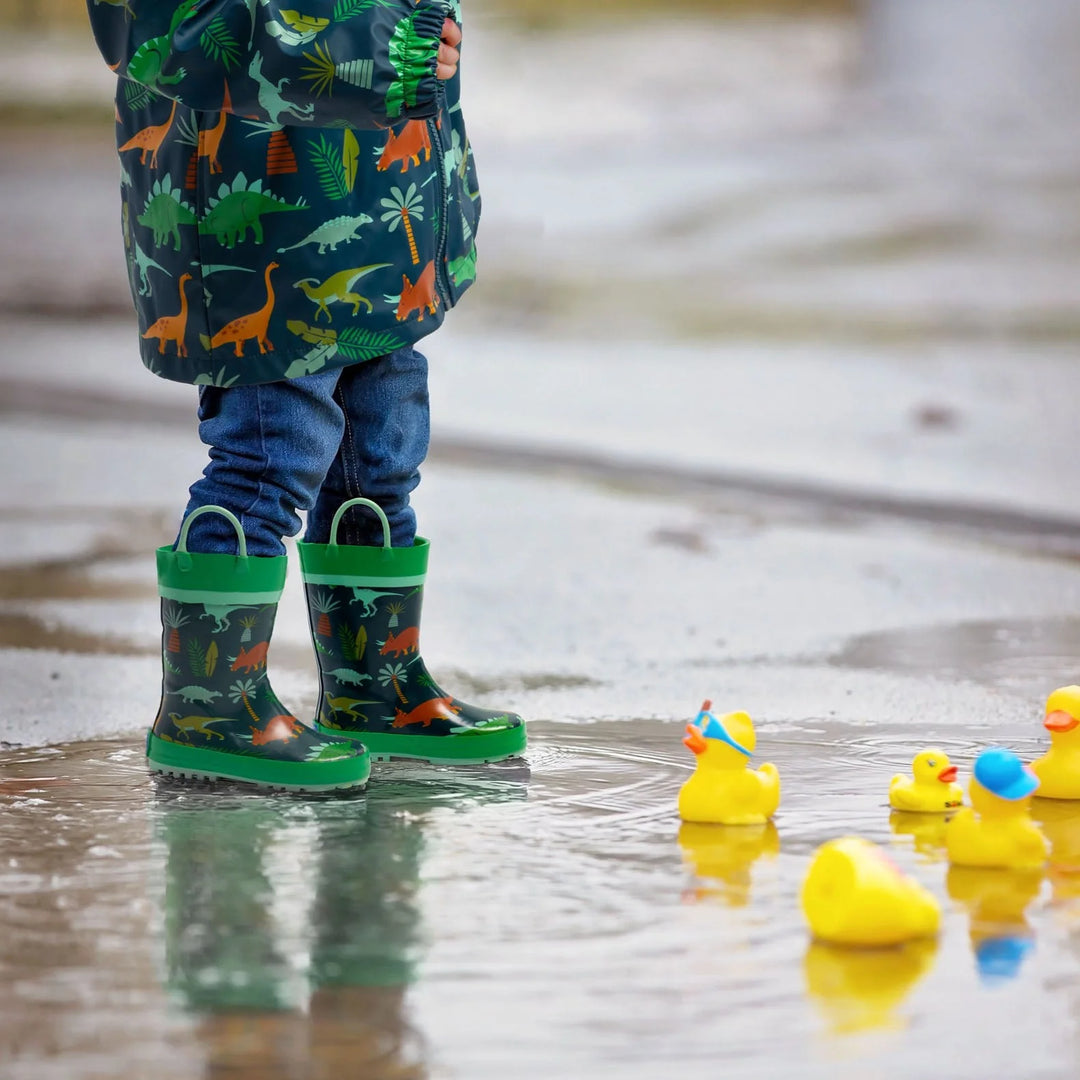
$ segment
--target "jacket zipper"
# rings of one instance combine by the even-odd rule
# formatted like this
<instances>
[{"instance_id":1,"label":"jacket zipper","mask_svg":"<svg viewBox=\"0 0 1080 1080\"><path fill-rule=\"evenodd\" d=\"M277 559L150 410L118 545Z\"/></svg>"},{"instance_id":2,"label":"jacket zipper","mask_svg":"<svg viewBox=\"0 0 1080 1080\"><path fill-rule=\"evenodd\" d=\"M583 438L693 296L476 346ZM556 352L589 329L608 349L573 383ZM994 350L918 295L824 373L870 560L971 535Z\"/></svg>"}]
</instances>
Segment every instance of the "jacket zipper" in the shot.
<instances>
[{"instance_id":1,"label":"jacket zipper","mask_svg":"<svg viewBox=\"0 0 1080 1080\"><path fill-rule=\"evenodd\" d=\"M436 253L436 280L437 288L445 310L450 307L449 281L445 264L445 252L447 240L449 209L449 192L446 180L445 153L441 140L441 133L434 119L428 119L429 137L436 150L436 165L438 172L438 180L441 197L441 214Z\"/></svg>"}]
</instances>

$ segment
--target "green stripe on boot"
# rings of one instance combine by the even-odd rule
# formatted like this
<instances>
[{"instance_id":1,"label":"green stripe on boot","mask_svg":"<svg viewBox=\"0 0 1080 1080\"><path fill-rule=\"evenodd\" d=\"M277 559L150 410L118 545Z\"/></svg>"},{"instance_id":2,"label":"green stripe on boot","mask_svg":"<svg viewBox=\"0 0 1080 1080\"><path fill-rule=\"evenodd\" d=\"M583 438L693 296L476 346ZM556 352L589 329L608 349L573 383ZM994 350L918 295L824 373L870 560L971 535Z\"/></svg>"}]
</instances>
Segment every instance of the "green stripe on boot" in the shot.
<instances>
[{"instance_id":1,"label":"green stripe on boot","mask_svg":"<svg viewBox=\"0 0 1080 1080\"><path fill-rule=\"evenodd\" d=\"M163 685L161 705L147 740L148 765L153 772L198 779L227 779L269 788L316 792L363 787L370 775L370 758L362 744L314 730L289 713L274 693L267 674L267 655L288 559L248 557L240 523L227 509L209 506L197 509L185 520L177 548L163 547L156 552L163 627ZM187 553L186 541L191 522L203 512L217 512L227 517L237 531L240 555Z\"/></svg>"},{"instance_id":2,"label":"green stripe on boot","mask_svg":"<svg viewBox=\"0 0 1080 1080\"><path fill-rule=\"evenodd\" d=\"M391 548L389 526L382 509L368 499L352 499L342 505L331 524L331 544L298 543L312 630L321 676L321 698L316 725L320 731L362 740L375 761L398 757L459 764L496 761L522 753L527 745L524 720L516 713L478 708L458 700L441 689L426 668L419 652L420 618L429 547L427 539L417 538L411 548ZM336 540L342 515L354 504L374 509L383 524L383 547L339 545Z\"/></svg>"}]
</instances>

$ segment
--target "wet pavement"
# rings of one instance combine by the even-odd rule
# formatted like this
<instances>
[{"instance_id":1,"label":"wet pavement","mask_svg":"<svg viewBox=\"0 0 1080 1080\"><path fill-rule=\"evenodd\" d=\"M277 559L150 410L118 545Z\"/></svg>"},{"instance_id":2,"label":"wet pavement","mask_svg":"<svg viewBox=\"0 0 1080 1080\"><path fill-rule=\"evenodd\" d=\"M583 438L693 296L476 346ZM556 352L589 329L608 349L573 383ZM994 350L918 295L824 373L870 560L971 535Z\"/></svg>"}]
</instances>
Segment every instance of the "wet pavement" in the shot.
<instances>
[{"instance_id":1,"label":"wet pavement","mask_svg":"<svg viewBox=\"0 0 1080 1080\"><path fill-rule=\"evenodd\" d=\"M144 771L140 733L156 705L160 674L152 549L172 538L181 494L203 466L190 389L150 379L139 367L115 220L115 165L108 126L6 131L0 225L7 255L0 269L0 950L0 1073L6 1080L161 1077L714 1077L986 1077L1071 1080L1080 1062L1080 813L1063 804L1036 804L1054 852L1046 875L962 874L944 867L939 822L888 814L886 786L922 744L941 744L965 772L978 748L999 741L1031 758L1041 746L1040 702L1053 686L1080 680L1080 529L1071 434L1078 384L1074 141L973 119L996 103L991 85L963 100L937 87L940 127L902 123L887 102L928 85L884 59L881 82L859 71L860 33L847 21L628 24L614 49L609 26L578 29L549 50L494 16L478 22L475 57L472 123L486 186L484 272L470 299L431 343L435 441L415 503L433 545L423 644L430 667L460 695L531 718L526 760L460 772L395 764L378 768L366 797L302 801L153 783ZM878 839L945 904L940 942L889 952L842 952L808 942L795 899L813 847L847 831ZM680 829L674 797L691 766L681 728L703 697L755 716L761 759L778 763L785 791L774 829ZM318 688L294 558L271 655L278 694L305 718ZM96 55L75 54L43 106L73 89L89 104L110 82ZM644 102L629 54L682 56ZM35 55L14 64L6 42L0 114Z\"/></svg>"},{"instance_id":2,"label":"wet pavement","mask_svg":"<svg viewBox=\"0 0 1080 1080\"><path fill-rule=\"evenodd\" d=\"M916 522L837 515L802 504L642 491L578 479L432 462L421 490L422 517L435 539L425 624L425 655L442 681L481 703L518 708L531 719L526 761L459 771L393 764L377 769L367 796L338 801L293 800L154 784L144 771L140 730L154 708L160 672L151 547L171 529L169 498L199 454L178 425L135 438L112 422L7 418L0 439L39 451L7 485L25 493L0 516L3 737L27 744L0 752L0 1042L8 1077L496 1077L714 1075L720 1061L736 1076L925 1076L949 1046L951 1075L976 1080L1005 1060L1022 1060L1025 1078L1071 1078L1080 1052L1080 816L1069 807L1040 807L1055 853L1046 876L947 874L936 823L889 816L886 785L920 745L939 743L966 769L978 747L1001 740L1030 758L1040 745L1039 700L1051 686L1075 679L1080 567L1077 560ZM809 943L795 900L812 848L849 831L879 839L945 902L941 942L897 952L849 954ZM785 793L774 830L680 829L674 797L690 768L681 726L704 696L754 713L761 757L779 764ZM289 580L271 658L278 693L303 717L318 690L297 575ZM52 454L68 465L64 501L34 508L26 494L42 483Z\"/></svg>"}]
</instances>

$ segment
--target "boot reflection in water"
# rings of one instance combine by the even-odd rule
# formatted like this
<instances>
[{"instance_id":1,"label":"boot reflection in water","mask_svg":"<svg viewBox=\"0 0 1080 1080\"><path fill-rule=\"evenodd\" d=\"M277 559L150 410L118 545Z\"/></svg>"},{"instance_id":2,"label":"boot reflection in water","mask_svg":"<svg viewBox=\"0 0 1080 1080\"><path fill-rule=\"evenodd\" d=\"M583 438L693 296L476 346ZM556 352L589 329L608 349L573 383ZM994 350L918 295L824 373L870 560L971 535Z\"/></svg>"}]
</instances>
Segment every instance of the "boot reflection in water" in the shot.
<instances>
[{"instance_id":1,"label":"boot reflection in water","mask_svg":"<svg viewBox=\"0 0 1080 1080\"><path fill-rule=\"evenodd\" d=\"M415 898L423 839L422 819L396 816L389 804L365 808L355 803L313 803L290 810L280 804L223 806L220 795L198 808L167 807L160 830L166 844L165 945L168 985L185 1007L200 1015L195 1034L206 1050L206 1078L316 1080L357 1076L378 1080L420 1080L427 1075L421 1041L404 1016L403 1003L414 974L420 932ZM295 961L306 952L311 958L306 973ZM314 881L314 897L303 885Z\"/></svg>"},{"instance_id":2,"label":"boot reflection in water","mask_svg":"<svg viewBox=\"0 0 1080 1080\"><path fill-rule=\"evenodd\" d=\"M406 996L416 978L423 941L418 895L428 809L459 796L463 808L527 798L527 772L510 777L482 776L464 790L460 774L418 785L405 780L379 782L363 800L295 801L189 794L160 801L158 834L166 848L164 918L167 983L180 1004L198 1016L195 1034L206 1055L206 1080L344 1080L422 1080L428 1075L422 1038L406 1017Z\"/></svg>"}]
</instances>

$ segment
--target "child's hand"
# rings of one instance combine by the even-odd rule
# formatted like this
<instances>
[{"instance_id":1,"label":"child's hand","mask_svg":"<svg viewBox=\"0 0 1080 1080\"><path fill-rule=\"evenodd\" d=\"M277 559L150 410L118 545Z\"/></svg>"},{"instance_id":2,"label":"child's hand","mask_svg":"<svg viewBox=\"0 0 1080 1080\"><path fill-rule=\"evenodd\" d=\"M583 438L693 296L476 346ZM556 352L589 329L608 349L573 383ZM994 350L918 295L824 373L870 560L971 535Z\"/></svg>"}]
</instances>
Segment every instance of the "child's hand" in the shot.
<instances>
[{"instance_id":1,"label":"child's hand","mask_svg":"<svg viewBox=\"0 0 1080 1080\"><path fill-rule=\"evenodd\" d=\"M441 36L441 43L438 51L437 68L437 78L441 80L450 80L457 72L459 53L457 47L462 39L461 29L452 19L448 18L444 21Z\"/></svg>"}]
</instances>

